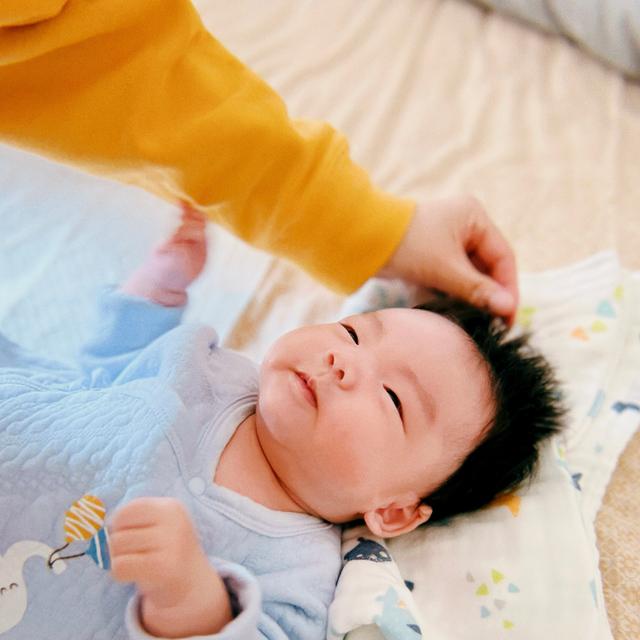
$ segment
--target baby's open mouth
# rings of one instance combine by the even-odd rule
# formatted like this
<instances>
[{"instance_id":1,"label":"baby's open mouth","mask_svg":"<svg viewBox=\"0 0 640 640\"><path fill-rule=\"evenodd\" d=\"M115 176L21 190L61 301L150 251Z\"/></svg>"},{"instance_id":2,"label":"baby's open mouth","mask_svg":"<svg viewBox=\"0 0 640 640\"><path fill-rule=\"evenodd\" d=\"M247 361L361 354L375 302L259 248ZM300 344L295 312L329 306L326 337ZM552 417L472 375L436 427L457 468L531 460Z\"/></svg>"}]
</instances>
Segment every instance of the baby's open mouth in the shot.
<instances>
[{"instance_id":1,"label":"baby's open mouth","mask_svg":"<svg viewBox=\"0 0 640 640\"><path fill-rule=\"evenodd\" d=\"M296 371L296 375L301 383L303 393L308 401L315 407L317 407L317 399L315 391L313 387L313 383L307 375L302 372Z\"/></svg>"}]
</instances>

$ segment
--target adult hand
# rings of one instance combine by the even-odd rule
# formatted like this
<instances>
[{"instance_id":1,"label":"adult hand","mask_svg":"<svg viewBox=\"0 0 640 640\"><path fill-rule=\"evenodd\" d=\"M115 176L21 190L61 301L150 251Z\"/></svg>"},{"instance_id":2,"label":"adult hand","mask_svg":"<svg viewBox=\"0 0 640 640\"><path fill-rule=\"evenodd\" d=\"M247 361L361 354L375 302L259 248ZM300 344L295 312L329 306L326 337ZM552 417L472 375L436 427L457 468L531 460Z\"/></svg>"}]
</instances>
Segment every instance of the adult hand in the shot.
<instances>
[{"instance_id":1,"label":"adult hand","mask_svg":"<svg viewBox=\"0 0 640 640\"><path fill-rule=\"evenodd\" d=\"M489 218L482 204L474 197L457 197L429 201L419 204L403 239L393 255L377 276L388 278L400 278L438 290L482 308L504 318L510 326L514 321L519 297L514 253L506 240Z\"/></svg>"}]
</instances>

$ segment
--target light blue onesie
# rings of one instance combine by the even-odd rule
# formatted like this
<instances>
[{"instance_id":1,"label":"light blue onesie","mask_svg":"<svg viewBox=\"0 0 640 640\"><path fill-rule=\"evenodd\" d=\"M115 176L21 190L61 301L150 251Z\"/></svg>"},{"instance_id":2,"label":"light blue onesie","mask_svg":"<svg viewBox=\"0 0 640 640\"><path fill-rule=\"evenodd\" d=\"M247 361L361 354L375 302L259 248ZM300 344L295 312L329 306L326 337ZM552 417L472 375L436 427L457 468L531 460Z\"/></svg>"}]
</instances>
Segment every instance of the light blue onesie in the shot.
<instances>
[{"instance_id":1,"label":"light blue onesie","mask_svg":"<svg viewBox=\"0 0 640 640\"><path fill-rule=\"evenodd\" d=\"M101 503L108 517L117 507L138 496L172 496L184 502L196 525L206 552L238 602L240 613L220 633L208 637L222 640L259 638L312 640L325 637L326 618L340 567L339 529L308 515L273 511L212 482L219 456L238 425L255 410L257 395L257 370L254 364L239 354L218 347L215 331L203 325L178 325L183 309L165 308L109 290L100 300L98 327L94 338L85 346L75 367L36 357L0 336L0 640L111 640L123 638L150 638L139 625L134 587L114 582L109 575Z\"/></svg>"}]
</instances>

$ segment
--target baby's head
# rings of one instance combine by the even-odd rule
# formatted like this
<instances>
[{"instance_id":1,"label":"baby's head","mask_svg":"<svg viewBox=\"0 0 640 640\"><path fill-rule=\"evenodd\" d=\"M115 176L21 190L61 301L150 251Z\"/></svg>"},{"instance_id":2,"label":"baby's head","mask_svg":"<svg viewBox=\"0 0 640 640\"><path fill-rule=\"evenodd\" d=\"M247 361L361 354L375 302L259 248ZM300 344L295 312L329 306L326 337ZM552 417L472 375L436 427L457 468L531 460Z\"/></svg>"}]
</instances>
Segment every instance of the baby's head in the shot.
<instances>
[{"instance_id":1,"label":"baby's head","mask_svg":"<svg viewBox=\"0 0 640 640\"><path fill-rule=\"evenodd\" d=\"M349 317L338 323L302 327L281 337L273 344L261 366L256 424L260 444L283 488L303 510L339 524L363 518L373 533L386 538L408 532L430 519L434 521L482 507L497 496L518 486L535 468L539 441L558 431L562 414L551 371L544 359L530 351L525 338L505 339L506 327L486 314L460 302L442 300L414 309L388 309Z\"/></svg>"}]
</instances>

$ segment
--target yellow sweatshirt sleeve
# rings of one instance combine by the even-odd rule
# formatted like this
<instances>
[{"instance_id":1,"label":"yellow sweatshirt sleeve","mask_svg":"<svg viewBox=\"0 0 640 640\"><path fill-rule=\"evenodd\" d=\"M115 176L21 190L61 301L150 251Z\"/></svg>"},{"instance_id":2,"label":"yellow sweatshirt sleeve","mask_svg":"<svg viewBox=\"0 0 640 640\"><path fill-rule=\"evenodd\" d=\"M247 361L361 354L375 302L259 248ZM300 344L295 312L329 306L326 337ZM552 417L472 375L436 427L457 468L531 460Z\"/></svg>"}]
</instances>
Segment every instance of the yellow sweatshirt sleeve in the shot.
<instances>
[{"instance_id":1,"label":"yellow sweatshirt sleeve","mask_svg":"<svg viewBox=\"0 0 640 640\"><path fill-rule=\"evenodd\" d=\"M402 237L415 207L412 201L395 198L375 188L364 171L350 160L347 141L327 124L289 119L284 103L274 91L220 45L206 30L188 0L1 0L0 5L0 140L95 173L137 185L173 201L184 199L206 211L210 217L255 246L289 258L329 286L346 293L353 290L385 264Z\"/></svg>"}]
</instances>

